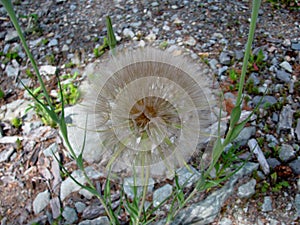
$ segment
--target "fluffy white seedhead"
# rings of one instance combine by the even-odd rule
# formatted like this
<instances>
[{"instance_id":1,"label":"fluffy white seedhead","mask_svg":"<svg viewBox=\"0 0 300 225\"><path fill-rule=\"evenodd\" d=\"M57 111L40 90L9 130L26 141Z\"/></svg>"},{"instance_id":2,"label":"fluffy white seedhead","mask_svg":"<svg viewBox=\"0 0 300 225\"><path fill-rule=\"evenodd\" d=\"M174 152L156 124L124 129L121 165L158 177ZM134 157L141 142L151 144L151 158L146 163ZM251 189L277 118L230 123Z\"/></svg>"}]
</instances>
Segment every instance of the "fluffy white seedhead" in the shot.
<instances>
[{"instance_id":1,"label":"fluffy white seedhead","mask_svg":"<svg viewBox=\"0 0 300 225\"><path fill-rule=\"evenodd\" d=\"M182 56L174 56L168 52L150 48L146 48L124 52L110 59L107 63L99 65L90 78L91 86L83 101L84 109L89 115L88 129L98 133L97 139L93 141L100 143L101 159L100 163L121 178L135 174L145 174L147 170L152 177L159 178L172 174L178 167L183 166L198 149L199 143L207 143L211 134L209 128L212 123L213 116L211 108L215 103L212 90L212 75L204 64L192 63Z\"/></svg>"}]
</instances>

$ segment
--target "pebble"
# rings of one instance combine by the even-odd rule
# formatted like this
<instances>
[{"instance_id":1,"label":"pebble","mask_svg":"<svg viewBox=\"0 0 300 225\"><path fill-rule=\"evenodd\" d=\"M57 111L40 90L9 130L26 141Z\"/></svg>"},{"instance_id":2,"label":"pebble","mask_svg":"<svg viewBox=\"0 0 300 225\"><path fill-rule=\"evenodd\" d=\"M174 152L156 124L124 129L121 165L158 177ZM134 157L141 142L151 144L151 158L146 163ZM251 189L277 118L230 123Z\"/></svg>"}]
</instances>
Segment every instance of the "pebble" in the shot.
<instances>
[{"instance_id":1,"label":"pebble","mask_svg":"<svg viewBox=\"0 0 300 225\"><path fill-rule=\"evenodd\" d=\"M50 194L48 190L45 191L40 193L36 196L36 197L33 202L33 210L35 214L41 213L40 212L44 209L45 209L48 204L49 204L50 200Z\"/></svg>"},{"instance_id":2,"label":"pebble","mask_svg":"<svg viewBox=\"0 0 300 225\"><path fill-rule=\"evenodd\" d=\"M129 28L125 28L123 31L123 35L126 37L134 38L133 37L135 36L134 32L130 29Z\"/></svg>"},{"instance_id":3,"label":"pebble","mask_svg":"<svg viewBox=\"0 0 300 225\"><path fill-rule=\"evenodd\" d=\"M216 70L217 70L218 61L216 59L212 59L209 61L209 65L211 69L215 71Z\"/></svg>"},{"instance_id":4,"label":"pebble","mask_svg":"<svg viewBox=\"0 0 300 225\"><path fill-rule=\"evenodd\" d=\"M16 143L17 140L23 140L23 137L19 136L5 136L1 138L0 139L0 144L12 144Z\"/></svg>"},{"instance_id":5,"label":"pebble","mask_svg":"<svg viewBox=\"0 0 300 225\"><path fill-rule=\"evenodd\" d=\"M228 53L226 52L221 52L220 57L219 55L219 60L221 64L226 65L230 65L231 59Z\"/></svg>"},{"instance_id":6,"label":"pebble","mask_svg":"<svg viewBox=\"0 0 300 225\"><path fill-rule=\"evenodd\" d=\"M48 65L44 65L40 67L40 71L41 75L55 75L56 71L57 71L57 67Z\"/></svg>"},{"instance_id":7,"label":"pebble","mask_svg":"<svg viewBox=\"0 0 300 225\"><path fill-rule=\"evenodd\" d=\"M280 81L284 81L285 83L289 83L291 79L291 75L288 73L282 70L277 70L276 75L276 76Z\"/></svg>"},{"instance_id":8,"label":"pebble","mask_svg":"<svg viewBox=\"0 0 300 225\"><path fill-rule=\"evenodd\" d=\"M295 50L300 51L300 43L292 43L292 44L291 48Z\"/></svg>"},{"instance_id":9,"label":"pebble","mask_svg":"<svg viewBox=\"0 0 300 225\"><path fill-rule=\"evenodd\" d=\"M298 118L297 123L297 125L295 129L295 133L297 136L299 142L300 140L300 118Z\"/></svg>"},{"instance_id":10,"label":"pebble","mask_svg":"<svg viewBox=\"0 0 300 225\"><path fill-rule=\"evenodd\" d=\"M295 199L295 206L298 218L299 216L300 218L300 194L298 194L300 193L296 194Z\"/></svg>"},{"instance_id":11,"label":"pebble","mask_svg":"<svg viewBox=\"0 0 300 225\"><path fill-rule=\"evenodd\" d=\"M172 192L173 187L169 184L167 184L162 187L154 191L153 196L153 206L156 207L158 206L173 193Z\"/></svg>"},{"instance_id":12,"label":"pebble","mask_svg":"<svg viewBox=\"0 0 300 225\"><path fill-rule=\"evenodd\" d=\"M293 71L292 67L287 61L283 61L283 62L279 64L280 66L281 67L290 73L294 72Z\"/></svg>"},{"instance_id":13,"label":"pebble","mask_svg":"<svg viewBox=\"0 0 300 225\"><path fill-rule=\"evenodd\" d=\"M297 158L297 159L288 164L296 175L300 175L300 157Z\"/></svg>"},{"instance_id":14,"label":"pebble","mask_svg":"<svg viewBox=\"0 0 300 225\"><path fill-rule=\"evenodd\" d=\"M261 96L255 96L252 101L255 107L261 100L260 107L262 107L267 103L269 105L275 105L273 104L277 103L277 99L273 96L269 96L267 95L263 97ZM261 99L262 97L262 101Z\"/></svg>"},{"instance_id":15,"label":"pebble","mask_svg":"<svg viewBox=\"0 0 300 225\"><path fill-rule=\"evenodd\" d=\"M266 134L266 141L268 142L268 146L270 147L274 147L278 144L279 144L278 140L273 136L275 135L270 134Z\"/></svg>"},{"instance_id":16,"label":"pebble","mask_svg":"<svg viewBox=\"0 0 300 225\"><path fill-rule=\"evenodd\" d=\"M197 42L196 41L194 37L190 36L184 40L184 44L188 45L189 46L195 46Z\"/></svg>"},{"instance_id":17,"label":"pebble","mask_svg":"<svg viewBox=\"0 0 300 225\"><path fill-rule=\"evenodd\" d=\"M272 205L272 200L270 196L265 196L264 199L264 201L262 205L262 211L265 212L271 212L273 210Z\"/></svg>"},{"instance_id":18,"label":"pebble","mask_svg":"<svg viewBox=\"0 0 300 225\"><path fill-rule=\"evenodd\" d=\"M13 42L17 40L18 40L19 36L18 38L18 34L17 31L13 30L10 31L9 30L5 36L5 40L4 38L5 43Z\"/></svg>"},{"instance_id":19,"label":"pebble","mask_svg":"<svg viewBox=\"0 0 300 225\"><path fill-rule=\"evenodd\" d=\"M82 202L76 202L75 205L76 210L78 213L82 213L86 207L86 204Z\"/></svg>"},{"instance_id":20,"label":"pebble","mask_svg":"<svg viewBox=\"0 0 300 225\"><path fill-rule=\"evenodd\" d=\"M256 127L252 126L247 127L243 128L239 135L238 136L234 141L235 143L239 143L241 145L245 145L250 138L255 135L256 131Z\"/></svg>"},{"instance_id":21,"label":"pebble","mask_svg":"<svg viewBox=\"0 0 300 225\"><path fill-rule=\"evenodd\" d=\"M238 189L238 191L237 195L241 198L249 198L255 194L256 179L255 181L255 179L251 179L250 181L243 185L241 185Z\"/></svg>"},{"instance_id":22,"label":"pebble","mask_svg":"<svg viewBox=\"0 0 300 225\"><path fill-rule=\"evenodd\" d=\"M291 145L286 144L282 144L279 154L279 158L284 162L286 162L294 158L296 153Z\"/></svg>"},{"instance_id":23,"label":"pebble","mask_svg":"<svg viewBox=\"0 0 300 225\"><path fill-rule=\"evenodd\" d=\"M257 139L251 139L248 141L248 145L250 149L251 152L252 150L254 154L255 154L260 165L261 166L264 173L266 175L270 173L270 170L269 165L263 153L256 140Z\"/></svg>"},{"instance_id":24,"label":"pebble","mask_svg":"<svg viewBox=\"0 0 300 225\"><path fill-rule=\"evenodd\" d=\"M58 218L61 214L61 210L59 198L57 197L53 198L50 201L50 205L52 212L52 216L54 219Z\"/></svg>"},{"instance_id":25,"label":"pebble","mask_svg":"<svg viewBox=\"0 0 300 225\"><path fill-rule=\"evenodd\" d=\"M181 187L186 186L184 187L189 187L193 184L198 181L201 176L201 174L193 167L189 165L188 164L188 169L187 167L183 167L177 170L176 173L178 176L178 182Z\"/></svg>"},{"instance_id":26,"label":"pebble","mask_svg":"<svg viewBox=\"0 0 300 225\"><path fill-rule=\"evenodd\" d=\"M260 79L259 81L258 74L256 73L251 73L247 81L248 82L252 80L253 84L256 86L256 85L260 84Z\"/></svg>"},{"instance_id":27,"label":"pebble","mask_svg":"<svg viewBox=\"0 0 300 225\"><path fill-rule=\"evenodd\" d=\"M300 177L297 182L297 187L299 194L300 192Z\"/></svg>"},{"instance_id":28,"label":"pebble","mask_svg":"<svg viewBox=\"0 0 300 225\"><path fill-rule=\"evenodd\" d=\"M5 150L2 150L0 153L0 163L3 162L8 161L11 156L14 152L14 148L12 147L9 148Z\"/></svg>"},{"instance_id":29,"label":"pebble","mask_svg":"<svg viewBox=\"0 0 300 225\"><path fill-rule=\"evenodd\" d=\"M58 40L56 39L51 39L48 44L48 47L53 47L58 45Z\"/></svg>"},{"instance_id":30,"label":"pebble","mask_svg":"<svg viewBox=\"0 0 300 225\"><path fill-rule=\"evenodd\" d=\"M58 148L58 144L56 143L52 143L51 145L44 150L43 149L43 154L47 157L52 157L54 153L55 154L57 152Z\"/></svg>"},{"instance_id":31,"label":"pebble","mask_svg":"<svg viewBox=\"0 0 300 225\"><path fill-rule=\"evenodd\" d=\"M284 106L280 114L279 123L278 122L277 133L279 134L281 130L290 130L292 127L293 119L293 115L294 111L292 109L290 105L285 105L287 106Z\"/></svg>"},{"instance_id":32,"label":"pebble","mask_svg":"<svg viewBox=\"0 0 300 225\"><path fill-rule=\"evenodd\" d=\"M281 163L275 158L268 158L267 160L267 164L268 163L270 168L273 169L277 166L281 165Z\"/></svg>"},{"instance_id":33,"label":"pebble","mask_svg":"<svg viewBox=\"0 0 300 225\"><path fill-rule=\"evenodd\" d=\"M107 217L101 217L91 220L85 220L79 223L78 225L110 225L110 223Z\"/></svg>"},{"instance_id":34,"label":"pebble","mask_svg":"<svg viewBox=\"0 0 300 225\"><path fill-rule=\"evenodd\" d=\"M156 40L156 35L153 33L148 34L145 38L145 40L150 41L148 42L152 42Z\"/></svg>"},{"instance_id":35,"label":"pebble","mask_svg":"<svg viewBox=\"0 0 300 225\"><path fill-rule=\"evenodd\" d=\"M133 199L134 197L134 193L133 189L134 183L134 178L130 177L129 178L125 178L124 181L123 185L124 191L129 198ZM136 179L137 195L140 196L138 195L142 194L144 186L142 185L144 184L142 180L140 179ZM148 187L147 189L148 193L151 193L153 191L154 185L154 180L151 178L150 178L148 183Z\"/></svg>"},{"instance_id":36,"label":"pebble","mask_svg":"<svg viewBox=\"0 0 300 225\"><path fill-rule=\"evenodd\" d=\"M65 207L62 213L63 218L66 220L65 223L66 224L74 224L78 219L77 213L76 213L75 209L72 208L67 206L68 207Z\"/></svg>"},{"instance_id":37,"label":"pebble","mask_svg":"<svg viewBox=\"0 0 300 225\"><path fill-rule=\"evenodd\" d=\"M219 221L218 225L232 225L233 224L231 220L227 218L222 218L221 221Z\"/></svg>"}]
</instances>

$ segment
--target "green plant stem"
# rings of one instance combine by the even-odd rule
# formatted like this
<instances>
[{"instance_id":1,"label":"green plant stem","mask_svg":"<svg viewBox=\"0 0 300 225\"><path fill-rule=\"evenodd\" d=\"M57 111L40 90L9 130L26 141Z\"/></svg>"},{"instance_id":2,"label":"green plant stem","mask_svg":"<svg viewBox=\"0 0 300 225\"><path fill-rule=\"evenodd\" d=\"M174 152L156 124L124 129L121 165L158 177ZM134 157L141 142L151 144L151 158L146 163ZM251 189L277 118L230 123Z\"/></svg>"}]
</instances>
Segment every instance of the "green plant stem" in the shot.
<instances>
[{"instance_id":1,"label":"green plant stem","mask_svg":"<svg viewBox=\"0 0 300 225\"><path fill-rule=\"evenodd\" d=\"M241 103L242 96L245 80L245 78L247 70L248 62L252 46L252 42L253 42L256 25L257 17L258 17L258 13L261 2L261 0L253 0L252 5L252 11L250 27L245 53L243 60L242 72L241 75L240 79L239 84L238 94L236 103L240 105Z\"/></svg>"},{"instance_id":2,"label":"green plant stem","mask_svg":"<svg viewBox=\"0 0 300 225\"><path fill-rule=\"evenodd\" d=\"M30 51L25 38L22 31L17 19L13 6L10 0L0 0L7 11L10 18L17 32L22 44L25 51L32 65L42 89L48 104L51 109L53 109L53 106L49 95L45 87L45 85L42 79L40 74L36 63L33 56Z\"/></svg>"}]
</instances>

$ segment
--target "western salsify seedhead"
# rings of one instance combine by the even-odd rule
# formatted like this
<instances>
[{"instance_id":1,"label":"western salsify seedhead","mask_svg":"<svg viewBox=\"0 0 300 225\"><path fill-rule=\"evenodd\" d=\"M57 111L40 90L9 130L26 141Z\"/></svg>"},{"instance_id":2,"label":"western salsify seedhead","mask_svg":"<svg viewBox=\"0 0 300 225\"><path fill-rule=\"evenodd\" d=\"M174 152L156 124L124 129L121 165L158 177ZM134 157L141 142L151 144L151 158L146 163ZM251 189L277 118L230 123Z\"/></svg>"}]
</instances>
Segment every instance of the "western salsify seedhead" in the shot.
<instances>
[{"instance_id":1,"label":"western salsify seedhead","mask_svg":"<svg viewBox=\"0 0 300 225\"><path fill-rule=\"evenodd\" d=\"M217 90L213 90L212 74L206 65L192 62L181 56L176 56L168 52L148 47L147 48L121 52L103 64L98 65L90 79L91 84L82 104L83 106L81 113L87 113L89 118L87 128L98 133L96 142L99 142L101 158L100 163L120 178L139 174L143 177L147 170L153 178L162 178L174 174L176 168L185 166L191 157L198 149L199 143L208 143L211 136L210 127L217 117L212 113L212 109L216 104L214 94ZM207 157L210 152L205 152ZM205 154L203 149L201 155Z\"/></svg>"}]
</instances>

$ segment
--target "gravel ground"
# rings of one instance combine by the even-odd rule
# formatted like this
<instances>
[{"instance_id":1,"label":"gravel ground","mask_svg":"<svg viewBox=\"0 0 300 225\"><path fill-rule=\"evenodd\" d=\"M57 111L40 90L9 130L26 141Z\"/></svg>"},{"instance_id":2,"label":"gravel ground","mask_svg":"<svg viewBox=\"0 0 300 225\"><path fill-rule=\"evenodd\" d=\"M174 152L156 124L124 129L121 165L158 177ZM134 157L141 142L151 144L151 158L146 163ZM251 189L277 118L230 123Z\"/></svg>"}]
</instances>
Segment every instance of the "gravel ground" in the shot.
<instances>
[{"instance_id":1,"label":"gravel ground","mask_svg":"<svg viewBox=\"0 0 300 225\"><path fill-rule=\"evenodd\" d=\"M209 65L224 91L226 110L230 112L236 97L235 80L228 75L231 68L240 71L243 51L247 38L251 10L251 4L247 1L208 0L200 1L128 1L56 0L50 1L44 0L36 1L27 0L13 2L30 46L39 66L52 65L45 69L58 68L62 74L78 72L80 76L76 82L81 83L85 78L83 71L87 65L96 61L93 49L102 45L106 33L105 16L110 14L118 42L119 48L135 48L139 46L150 45L168 49L175 49L180 54L187 54L196 61L203 61ZM251 110L259 102L259 98L268 87L267 95L263 101L269 107L262 107L244 131L239 141L241 145L238 156L248 158L251 145L257 146L256 153L250 156L250 161L259 163L260 167L256 172L239 180L234 192L223 205L213 224L298 224L300 213L300 106L299 100L300 76L300 21L299 10L292 11L284 6L277 8L264 0L260 11L253 46L254 57L247 80L253 79L246 87L244 113ZM84 220L99 219L94 224L105 224L105 219L99 211L85 210L98 204L94 198L89 199L87 195L75 193L61 200L60 187L63 179L59 171L59 165L44 152L50 149L60 152L59 156L70 170L75 169L74 165L67 156L57 130L41 124L33 113L24 114L30 100L16 79L21 78L27 85L34 87L36 82L28 79L28 61L4 9L0 6L0 51L1 55L0 84L5 96L0 102L1 106L0 117L1 121L0 138L0 216L1 224L29 224L34 221L46 224L58 215L55 205L63 206L61 224L76 224ZM48 90L56 89L55 76L45 76ZM11 125L11 119L17 116L22 118L22 127L18 129ZM254 190L248 195L239 189L244 186L246 190ZM95 173L96 179L101 183L103 175ZM21 140L21 146L16 143L16 136ZM263 59L257 60L261 54ZM273 175L276 171L277 179ZM288 187L283 186L288 183Z\"/></svg>"}]
</instances>

